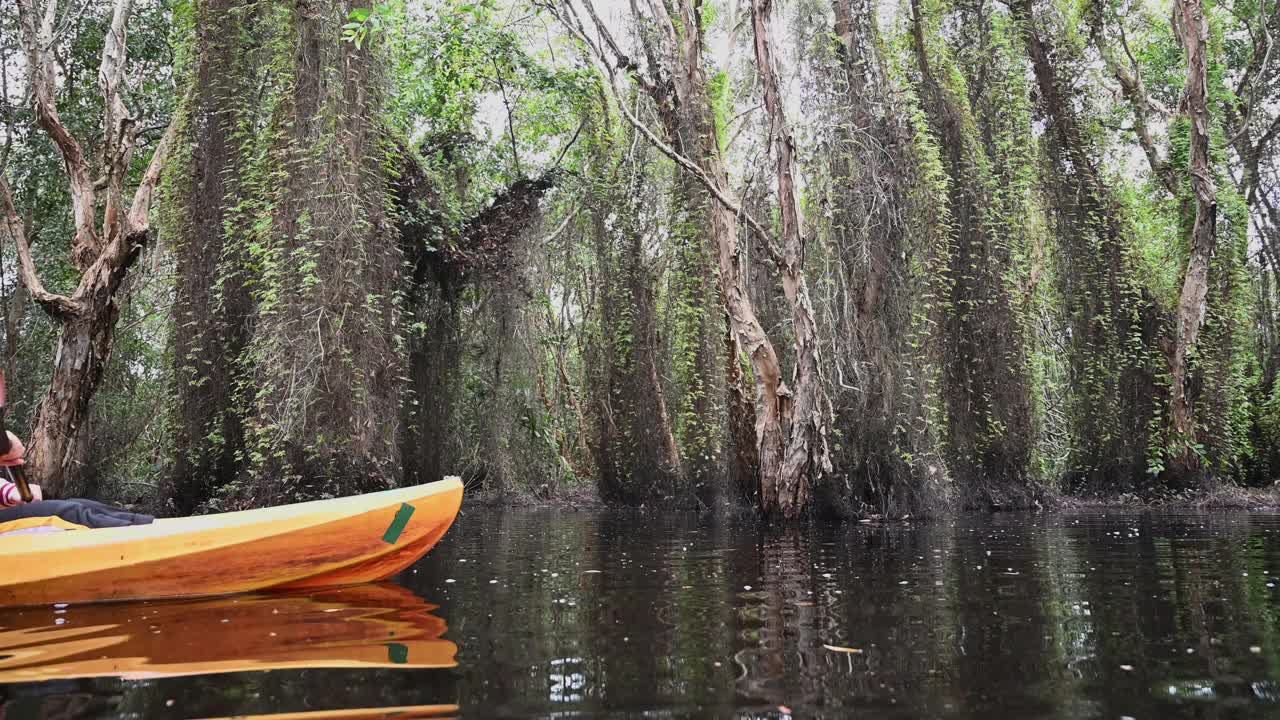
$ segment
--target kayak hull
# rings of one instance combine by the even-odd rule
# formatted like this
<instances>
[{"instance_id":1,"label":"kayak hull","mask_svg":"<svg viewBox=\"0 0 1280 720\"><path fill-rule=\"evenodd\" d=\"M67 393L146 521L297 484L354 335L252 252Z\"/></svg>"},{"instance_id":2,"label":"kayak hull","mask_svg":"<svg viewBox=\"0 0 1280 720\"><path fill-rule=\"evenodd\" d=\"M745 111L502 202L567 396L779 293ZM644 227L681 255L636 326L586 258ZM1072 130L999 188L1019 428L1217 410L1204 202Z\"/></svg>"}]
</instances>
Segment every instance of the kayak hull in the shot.
<instances>
[{"instance_id":1,"label":"kayak hull","mask_svg":"<svg viewBox=\"0 0 1280 720\"><path fill-rule=\"evenodd\" d=\"M6 557L7 570L0 580L0 606L12 606L208 596L254 591L348 585L383 580L406 568L429 551L451 526L461 505L463 486L456 477L439 482L365 495L225 514L158 520L153 525L5 537L0 538L0 557Z\"/></svg>"}]
</instances>

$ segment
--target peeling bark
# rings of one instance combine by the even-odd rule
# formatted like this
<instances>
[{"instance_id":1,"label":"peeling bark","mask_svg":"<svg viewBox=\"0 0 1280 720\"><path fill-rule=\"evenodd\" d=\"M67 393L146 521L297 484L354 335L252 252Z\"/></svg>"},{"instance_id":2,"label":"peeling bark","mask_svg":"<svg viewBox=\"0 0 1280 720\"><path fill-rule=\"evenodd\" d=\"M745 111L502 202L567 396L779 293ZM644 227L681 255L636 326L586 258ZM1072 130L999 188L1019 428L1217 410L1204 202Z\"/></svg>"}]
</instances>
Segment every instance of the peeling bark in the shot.
<instances>
[{"instance_id":1,"label":"peeling bark","mask_svg":"<svg viewBox=\"0 0 1280 720\"><path fill-rule=\"evenodd\" d=\"M1188 171L1195 199L1195 218L1191 236L1191 248L1177 309L1175 338L1168 356L1171 377L1170 424L1174 442L1183 447L1175 458L1181 471L1191 473L1199 468L1198 458L1190 446L1197 440L1194 412L1188 391L1190 353L1195 351L1207 310L1210 263L1216 249L1217 197L1210 157L1211 120L1208 107L1207 47L1209 40L1209 25L1201 0L1179 0L1175 22L1187 59L1187 77L1180 109L1190 119L1190 147Z\"/></svg>"},{"instance_id":2,"label":"peeling bark","mask_svg":"<svg viewBox=\"0 0 1280 720\"><path fill-rule=\"evenodd\" d=\"M773 344L760 323L748 290L747 271L738 241L737 226L741 219L760 237L759 246L782 271L793 316L811 323L812 314L803 280L803 247L793 245L791 263L771 243L771 234L733 200L715 134L703 132L697 152L688 157L661 139L630 111L618 83L618 70L636 70L636 65L620 49L588 0L584 4L603 42L597 44L587 34L572 3L565 3L563 21L588 47L602 67L623 118L660 151L702 184L717 202L711 206L711 229L716 240L723 297L731 328L752 365L756 391L755 410L756 444L760 466L761 510L792 520L807 511L812 485L830 470L825 438L830 411L825 402L815 361L805 358L818 350L812 333L802 327L796 346L796 358L813 365L793 375L800 395L794 396L783 380L780 360ZM680 103L699 108L707 104L705 74L701 59L700 15L696 4L683 0L675 6L652 6L654 28L671 46L684 48L684 54L669 58L659 47L645 45L654 77L633 72L632 79L653 99L661 114ZM663 61L671 60L697 82L688 87L704 89L684 97L672 94L672 84Z\"/></svg>"},{"instance_id":3,"label":"peeling bark","mask_svg":"<svg viewBox=\"0 0 1280 720\"><path fill-rule=\"evenodd\" d=\"M762 506L766 513L776 513L787 519L796 518L809 507L813 488L831 469L826 436L831 411L821 376L818 333L804 273L805 245L795 187L795 145L782 103L772 42L772 0L751 0L756 64L762 81L765 105L770 119L770 142L776 164L775 170L784 244L780 272L784 292L791 310L795 347L792 381L794 389L790 389L779 379L776 386L777 406L765 411L777 414L780 429L785 435L781 444L784 451L781 457L775 457L767 450L761 454Z\"/></svg>"}]
</instances>

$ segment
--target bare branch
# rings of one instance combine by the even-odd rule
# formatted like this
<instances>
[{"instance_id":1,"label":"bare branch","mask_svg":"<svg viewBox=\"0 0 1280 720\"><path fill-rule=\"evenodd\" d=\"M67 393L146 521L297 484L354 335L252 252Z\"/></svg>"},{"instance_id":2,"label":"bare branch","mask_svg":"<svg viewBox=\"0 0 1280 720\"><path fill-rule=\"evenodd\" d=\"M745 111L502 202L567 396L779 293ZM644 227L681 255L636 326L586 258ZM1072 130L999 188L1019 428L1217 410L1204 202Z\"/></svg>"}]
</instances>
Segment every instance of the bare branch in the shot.
<instances>
[{"instance_id":1,"label":"bare branch","mask_svg":"<svg viewBox=\"0 0 1280 720\"><path fill-rule=\"evenodd\" d=\"M562 148L558 154L556 160L551 166L553 170L559 169L564 158L573 145L575 144L586 124L586 120L580 121L573 135L567 143Z\"/></svg>"},{"instance_id":2,"label":"bare branch","mask_svg":"<svg viewBox=\"0 0 1280 720\"><path fill-rule=\"evenodd\" d=\"M647 39L640 44L647 60L649 77L645 80L648 84L642 86L651 96L655 96L654 90L662 85L661 62L657 54L655 44ZM650 4L653 16L653 24L664 28L670 25L670 19L665 17L665 9L660 13L650 0ZM641 22L647 15L640 7L637 0L630 0L630 5L633 15L637 22ZM674 47L675 38L673 29L663 33L666 39L666 45ZM642 35L652 32L653 28L645 27L640 30ZM658 18L663 17L668 21L664 25ZM590 5L591 0L582 0Z\"/></svg>"},{"instance_id":3,"label":"bare branch","mask_svg":"<svg viewBox=\"0 0 1280 720\"><path fill-rule=\"evenodd\" d=\"M1267 75L1266 71L1271 62L1271 51L1275 44L1271 36L1271 20L1280 20L1280 0L1271 7L1271 17L1262 17L1262 35L1253 32L1253 28L1249 27L1249 36L1253 37L1253 50L1248 63L1235 86L1235 102L1226 102L1229 117L1238 114L1238 122L1227 143L1233 146L1248 135L1249 123L1253 118L1254 93L1258 81ZM1260 141L1247 150L1256 154L1261 150L1266 141Z\"/></svg>"},{"instance_id":4,"label":"bare branch","mask_svg":"<svg viewBox=\"0 0 1280 720\"><path fill-rule=\"evenodd\" d=\"M679 35L676 28L668 7L663 0L648 0L654 20L663 30L668 42L673 44L677 42Z\"/></svg>"},{"instance_id":5,"label":"bare branch","mask_svg":"<svg viewBox=\"0 0 1280 720\"><path fill-rule=\"evenodd\" d=\"M656 148L692 176L709 191L715 199L736 216L742 219L758 236L771 261L781 267L782 255L772 243L771 236L762 225L730 198L726 190L713 180L694 162L681 154L661 140L628 108L621 92L614 69L599 56L597 47L582 33L580 25L576 27L566 22L567 27L593 50L591 57L596 64L602 67L619 111L632 127L642 135Z\"/></svg>"},{"instance_id":6,"label":"bare branch","mask_svg":"<svg viewBox=\"0 0 1280 720\"><path fill-rule=\"evenodd\" d=\"M1269 64L1274 45L1270 30L1270 24L1274 21L1280 21L1280 0L1273 3L1271 15L1262 17L1261 34L1254 34L1252 27L1248 28L1254 41L1250 59L1237 83L1234 92L1242 107L1240 126L1232 138L1231 143L1244 132L1249 122L1253 107L1253 94L1256 81L1266 75L1265 71Z\"/></svg>"},{"instance_id":7,"label":"bare branch","mask_svg":"<svg viewBox=\"0 0 1280 720\"><path fill-rule=\"evenodd\" d=\"M758 70L763 89L764 101L769 120L769 138L776 165L777 188L784 242L785 267L789 270L799 267L805 255L804 242L798 203L795 196L795 146L782 103L775 57L773 52L771 26L772 0L752 0L752 18L754 30L754 44Z\"/></svg>"},{"instance_id":8,"label":"bare branch","mask_svg":"<svg viewBox=\"0 0 1280 720\"><path fill-rule=\"evenodd\" d=\"M523 177L524 173L521 167L514 124L513 110L508 96L504 77L497 59L490 55L491 64L493 65L495 73L506 114L506 123L511 147L512 157L516 177Z\"/></svg>"},{"instance_id":9,"label":"bare branch","mask_svg":"<svg viewBox=\"0 0 1280 720\"><path fill-rule=\"evenodd\" d=\"M1128 60L1127 66L1116 60L1106 46L1100 22L1093 29L1095 44L1107 67L1120 84L1122 92L1132 108L1134 115L1134 125L1133 130L1154 174L1169 192L1177 194L1177 179L1175 170L1161 153L1150 129L1151 112L1166 118L1170 115L1170 110L1149 96L1142 79L1139 63L1130 48L1123 25L1118 26L1119 41Z\"/></svg>"},{"instance_id":10,"label":"bare branch","mask_svg":"<svg viewBox=\"0 0 1280 720\"><path fill-rule=\"evenodd\" d=\"M127 26L132 0L114 0L112 21L105 39L99 71L99 86L104 102L102 168L102 175L106 182L106 205L103 223L108 235L123 209L123 188L130 160L135 146L137 127L122 99L122 91L126 58ZM77 262L82 268L95 258L97 254L84 257L77 256ZM77 248L79 254L88 249Z\"/></svg>"},{"instance_id":11,"label":"bare branch","mask_svg":"<svg viewBox=\"0 0 1280 720\"><path fill-rule=\"evenodd\" d=\"M625 53L621 49L606 26L598 15L591 0L581 0L598 33L610 50L614 59L613 65L627 71L632 77L635 82L652 95L655 80L644 75L632 59ZM573 4L573 0L564 0L565 4L574 16L576 23L576 31L582 38L586 39L585 31ZM602 52L602 46L588 41L588 45L594 49L597 59L609 66Z\"/></svg>"},{"instance_id":12,"label":"bare branch","mask_svg":"<svg viewBox=\"0 0 1280 720\"><path fill-rule=\"evenodd\" d=\"M79 305L71 299L59 294L49 292L45 289L36 272L23 222L17 211L11 190L6 178L0 172L0 212L4 216L0 220L15 244L19 261L20 278L33 298L55 319L63 319L79 314Z\"/></svg>"},{"instance_id":13,"label":"bare branch","mask_svg":"<svg viewBox=\"0 0 1280 720\"><path fill-rule=\"evenodd\" d=\"M1277 137L1280 133L1280 113L1273 120L1269 127L1258 140L1255 145L1256 152L1259 156L1263 155L1267 145Z\"/></svg>"},{"instance_id":14,"label":"bare branch","mask_svg":"<svg viewBox=\"0 0 1280 720\"><path fill-rule=\"evenodd\" d=\"M127 228L123 235L132 237L150 230L150 210L154 195L169 151L176 139L177 124L172 122L157 145L147 169L135 193L127 219Z\"/></svg>"},{"instance_id":15,"label":"bare branch","mask_svg":"<svg viewBox=\"0 0 1280 720\"><path fill-rule=\"evenodd\" d=\"M91 250L96 251L99 241L95 228L96 200L93 179L83 149L61 120L55 104L55 74L51 47L53 27L55 18L53 2L48 2L43 20L37 26L38 0L17 0L24 45L26 49L31 90L38 120L58 148L63 160L71 191L75 229L73 244L77 257Z\"/></svg>"}]
</instances>

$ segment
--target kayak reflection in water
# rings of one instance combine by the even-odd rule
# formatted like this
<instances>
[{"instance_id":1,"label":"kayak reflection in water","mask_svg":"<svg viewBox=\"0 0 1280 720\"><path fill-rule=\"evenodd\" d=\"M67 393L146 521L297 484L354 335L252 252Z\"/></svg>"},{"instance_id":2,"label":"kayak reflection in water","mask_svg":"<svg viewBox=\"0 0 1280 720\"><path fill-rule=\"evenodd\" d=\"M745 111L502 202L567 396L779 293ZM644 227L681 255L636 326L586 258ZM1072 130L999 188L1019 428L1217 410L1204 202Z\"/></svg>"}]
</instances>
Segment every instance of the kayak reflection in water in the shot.
<instances>
[{"instance_id":1,"label":"kayak reflection in water","mask_svg":"<svg viewBox=\"0 0 1280 720\"><path fill-rule=\"evenodd\" d=\"M63 530L114 527L149 524L153 521L152 516L134 513L90 500L79 499L57 500L44 500L40 485L24 483L22 477L25 449L21 440L11 432L4 431L0 438L0 535L17 533L52 532ZM29 490L30 498L25 500L20 488L24 484Z\"/></svg>"}]
</instances>

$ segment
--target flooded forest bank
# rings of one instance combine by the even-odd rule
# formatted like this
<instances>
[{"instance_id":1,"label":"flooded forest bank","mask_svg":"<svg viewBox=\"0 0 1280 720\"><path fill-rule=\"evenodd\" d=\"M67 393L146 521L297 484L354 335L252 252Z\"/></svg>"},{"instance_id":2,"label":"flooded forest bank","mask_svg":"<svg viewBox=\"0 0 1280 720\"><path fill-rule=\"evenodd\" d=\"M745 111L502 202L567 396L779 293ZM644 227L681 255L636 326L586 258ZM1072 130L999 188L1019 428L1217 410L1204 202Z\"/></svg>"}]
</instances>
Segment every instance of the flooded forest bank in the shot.
<instances>
[{"instance_id":1,"label":"flooded forest bank","mask_svg":"<svg viewBox=\"0 0 1280 720\"><path fill-rule=\"evenodd\" d=\"M764 517L936 515L956 510L1043 508L1071 498L1267 505L1279 474L1280 62L1280 6L1273 0L1110 0L694 1L626 6L601 0L318 0L0 0L0 69L3 73L0 284L12 427L27 428L29 473L53 495L102 497L168 514L191 514L358 493L461 474L474 496L522 504L597 498L611 505L756 508Z\"/></svg>"}]
</instances>

